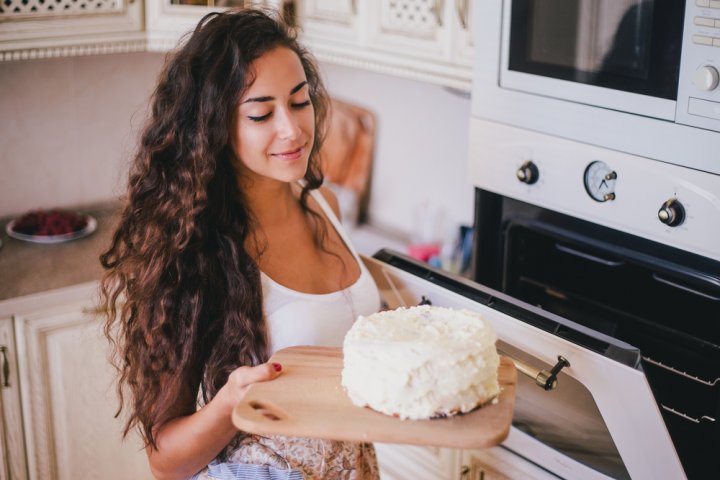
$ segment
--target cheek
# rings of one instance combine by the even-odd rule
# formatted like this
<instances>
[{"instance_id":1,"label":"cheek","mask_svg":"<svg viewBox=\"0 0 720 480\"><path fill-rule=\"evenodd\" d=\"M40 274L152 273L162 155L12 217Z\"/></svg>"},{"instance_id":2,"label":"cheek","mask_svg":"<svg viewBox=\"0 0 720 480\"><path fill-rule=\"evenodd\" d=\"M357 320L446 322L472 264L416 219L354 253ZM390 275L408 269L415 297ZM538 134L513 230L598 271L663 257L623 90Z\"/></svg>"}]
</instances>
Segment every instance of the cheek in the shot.
<instances>
[{"instance_id":1,"label":"cheek","mask_svg":"<svg viewBox=\"0 0 720 480\"><path fill-rule=\"evenodd\" d=\"M243 125L240 129L236 131L236 145L235 150L240 160L244 162L251 161L259 156L264 156L266 151L272 140L272 135L268 133L267 129L261 128L257 125Z\"/></svg>"},{"instance_id":2,"label":"cheek","mask_svg":"<svg viewBox=\"0 0 720 480\"><path fill-rule=\"evenodd\" d=\"M315 117L314 110L311 108L306 110L308 112L304 112L302 120L303 122L303 129L310 137L311 143L313 140L315 129Z\"/></svg>"}]
</instances>

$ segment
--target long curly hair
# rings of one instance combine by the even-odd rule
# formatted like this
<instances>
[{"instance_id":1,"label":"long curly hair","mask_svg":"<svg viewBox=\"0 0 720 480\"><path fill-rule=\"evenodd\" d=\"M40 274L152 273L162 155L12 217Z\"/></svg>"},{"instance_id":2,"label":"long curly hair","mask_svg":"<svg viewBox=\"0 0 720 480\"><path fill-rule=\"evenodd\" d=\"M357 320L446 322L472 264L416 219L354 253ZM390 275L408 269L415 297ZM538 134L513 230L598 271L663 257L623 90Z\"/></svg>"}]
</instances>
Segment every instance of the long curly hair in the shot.
<instances>
[{"instance_id":1,"label":"long curly hair","mask_svg":"<svg viewBox=\"0 0 720 480\"><path fill-rule=\"evenodd\" d=\"M315 136L300 202L307 214L318 216L307 207L307 193L323 184L318 159L329 100L312 57L297 42L294 31L262 9L243 9L209 14L202 19L185 43L167 61L152 98L152 113L144 129L129 173L128 190L117 229L110 247L99 257L106 271L100 285L101 304L109 312L104 331L114 348L113 362L119 373L118 392L120 399L119 415L126 408L125 434L137 427L147 444L157 447L154 431L177 415L177 400L200 392L207 403L225 383L230 372L239 366L263 363L269 356L258 264L245 246L253 230L253 216L237 181L235 166L239 161L230 145L231 126L240 99L253 78L251 63L275 47L287 47L298 55L307 78L316 121Z\"/></svg>"}]
</instances>

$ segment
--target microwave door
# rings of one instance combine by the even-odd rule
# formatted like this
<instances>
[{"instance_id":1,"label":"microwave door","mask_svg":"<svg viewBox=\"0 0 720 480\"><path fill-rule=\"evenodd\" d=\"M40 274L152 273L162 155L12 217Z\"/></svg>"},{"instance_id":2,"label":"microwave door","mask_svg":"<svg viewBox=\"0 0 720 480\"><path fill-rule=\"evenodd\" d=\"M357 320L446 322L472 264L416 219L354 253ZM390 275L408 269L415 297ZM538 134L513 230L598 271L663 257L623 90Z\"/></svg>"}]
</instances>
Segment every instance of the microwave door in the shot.
<instances>
[{"instance_id":1,"label":"microwave door","mask_svg":"<svg viewBox=\"0 0 720 480\"><path fill-rule=\"evenodd\" d=\"M619 478L686 478L647 381L640 367L640 352L630 345L529 305L486 287L457 276L437 270L396 252L381 250L371 257L362 258L376 282L386 308L406 307L429 302L437 306L469 309L482 313L497 331L499 352L513 359L519 370L517 395L511 432L503 446L563 478L594 479ZM548 390L540 386L553 368L559 369L556 388ZM563 358L569 365L561 364Z\"/></svg>"}]
</instances>

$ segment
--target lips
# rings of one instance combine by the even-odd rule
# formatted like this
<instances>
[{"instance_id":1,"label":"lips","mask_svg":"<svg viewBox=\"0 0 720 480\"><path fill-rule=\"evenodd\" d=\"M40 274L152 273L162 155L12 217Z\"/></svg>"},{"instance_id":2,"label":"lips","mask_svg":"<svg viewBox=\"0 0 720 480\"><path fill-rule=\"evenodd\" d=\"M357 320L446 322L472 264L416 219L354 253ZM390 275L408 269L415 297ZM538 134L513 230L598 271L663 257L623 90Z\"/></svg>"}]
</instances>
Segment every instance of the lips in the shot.
<instances>
[{"instance_id":1,"label":"lips","mask_svg":"<svg viewBox=\"0 0 720 480\"><path fill-rule=\"evenodd\" d=\"M301 146L294 149L288 150L283 152L273 153L269 154L273 157L278 158L284 160L293 160L297 159L301 157L305 151L305 146Z\"/></svg>"}]
</instances>

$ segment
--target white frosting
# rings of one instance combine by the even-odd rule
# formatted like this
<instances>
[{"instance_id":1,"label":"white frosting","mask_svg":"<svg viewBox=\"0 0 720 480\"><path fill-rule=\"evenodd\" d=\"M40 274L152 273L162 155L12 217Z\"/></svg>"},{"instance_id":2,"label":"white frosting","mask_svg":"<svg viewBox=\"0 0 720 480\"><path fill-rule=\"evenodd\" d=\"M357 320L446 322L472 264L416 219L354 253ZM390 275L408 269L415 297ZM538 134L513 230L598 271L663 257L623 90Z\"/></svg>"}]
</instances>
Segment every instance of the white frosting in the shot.
<instances>
[{"instance_id":1,"label":"white frosting","mask_svg":"<svg viewBox=\"0 0 720 480\"><path fill-rule=\"evenodd\" d=\"M364 317L360 316L344 339L344 366L341 381L354 405L367 406L382 413L398 416L403 419L421 419L467 412L497 396L499 389L497 374L499 359L495 346L496 334L490 325L476 312L429 306L419 306L381 312Z\"/></svg>"}]
</instances>

